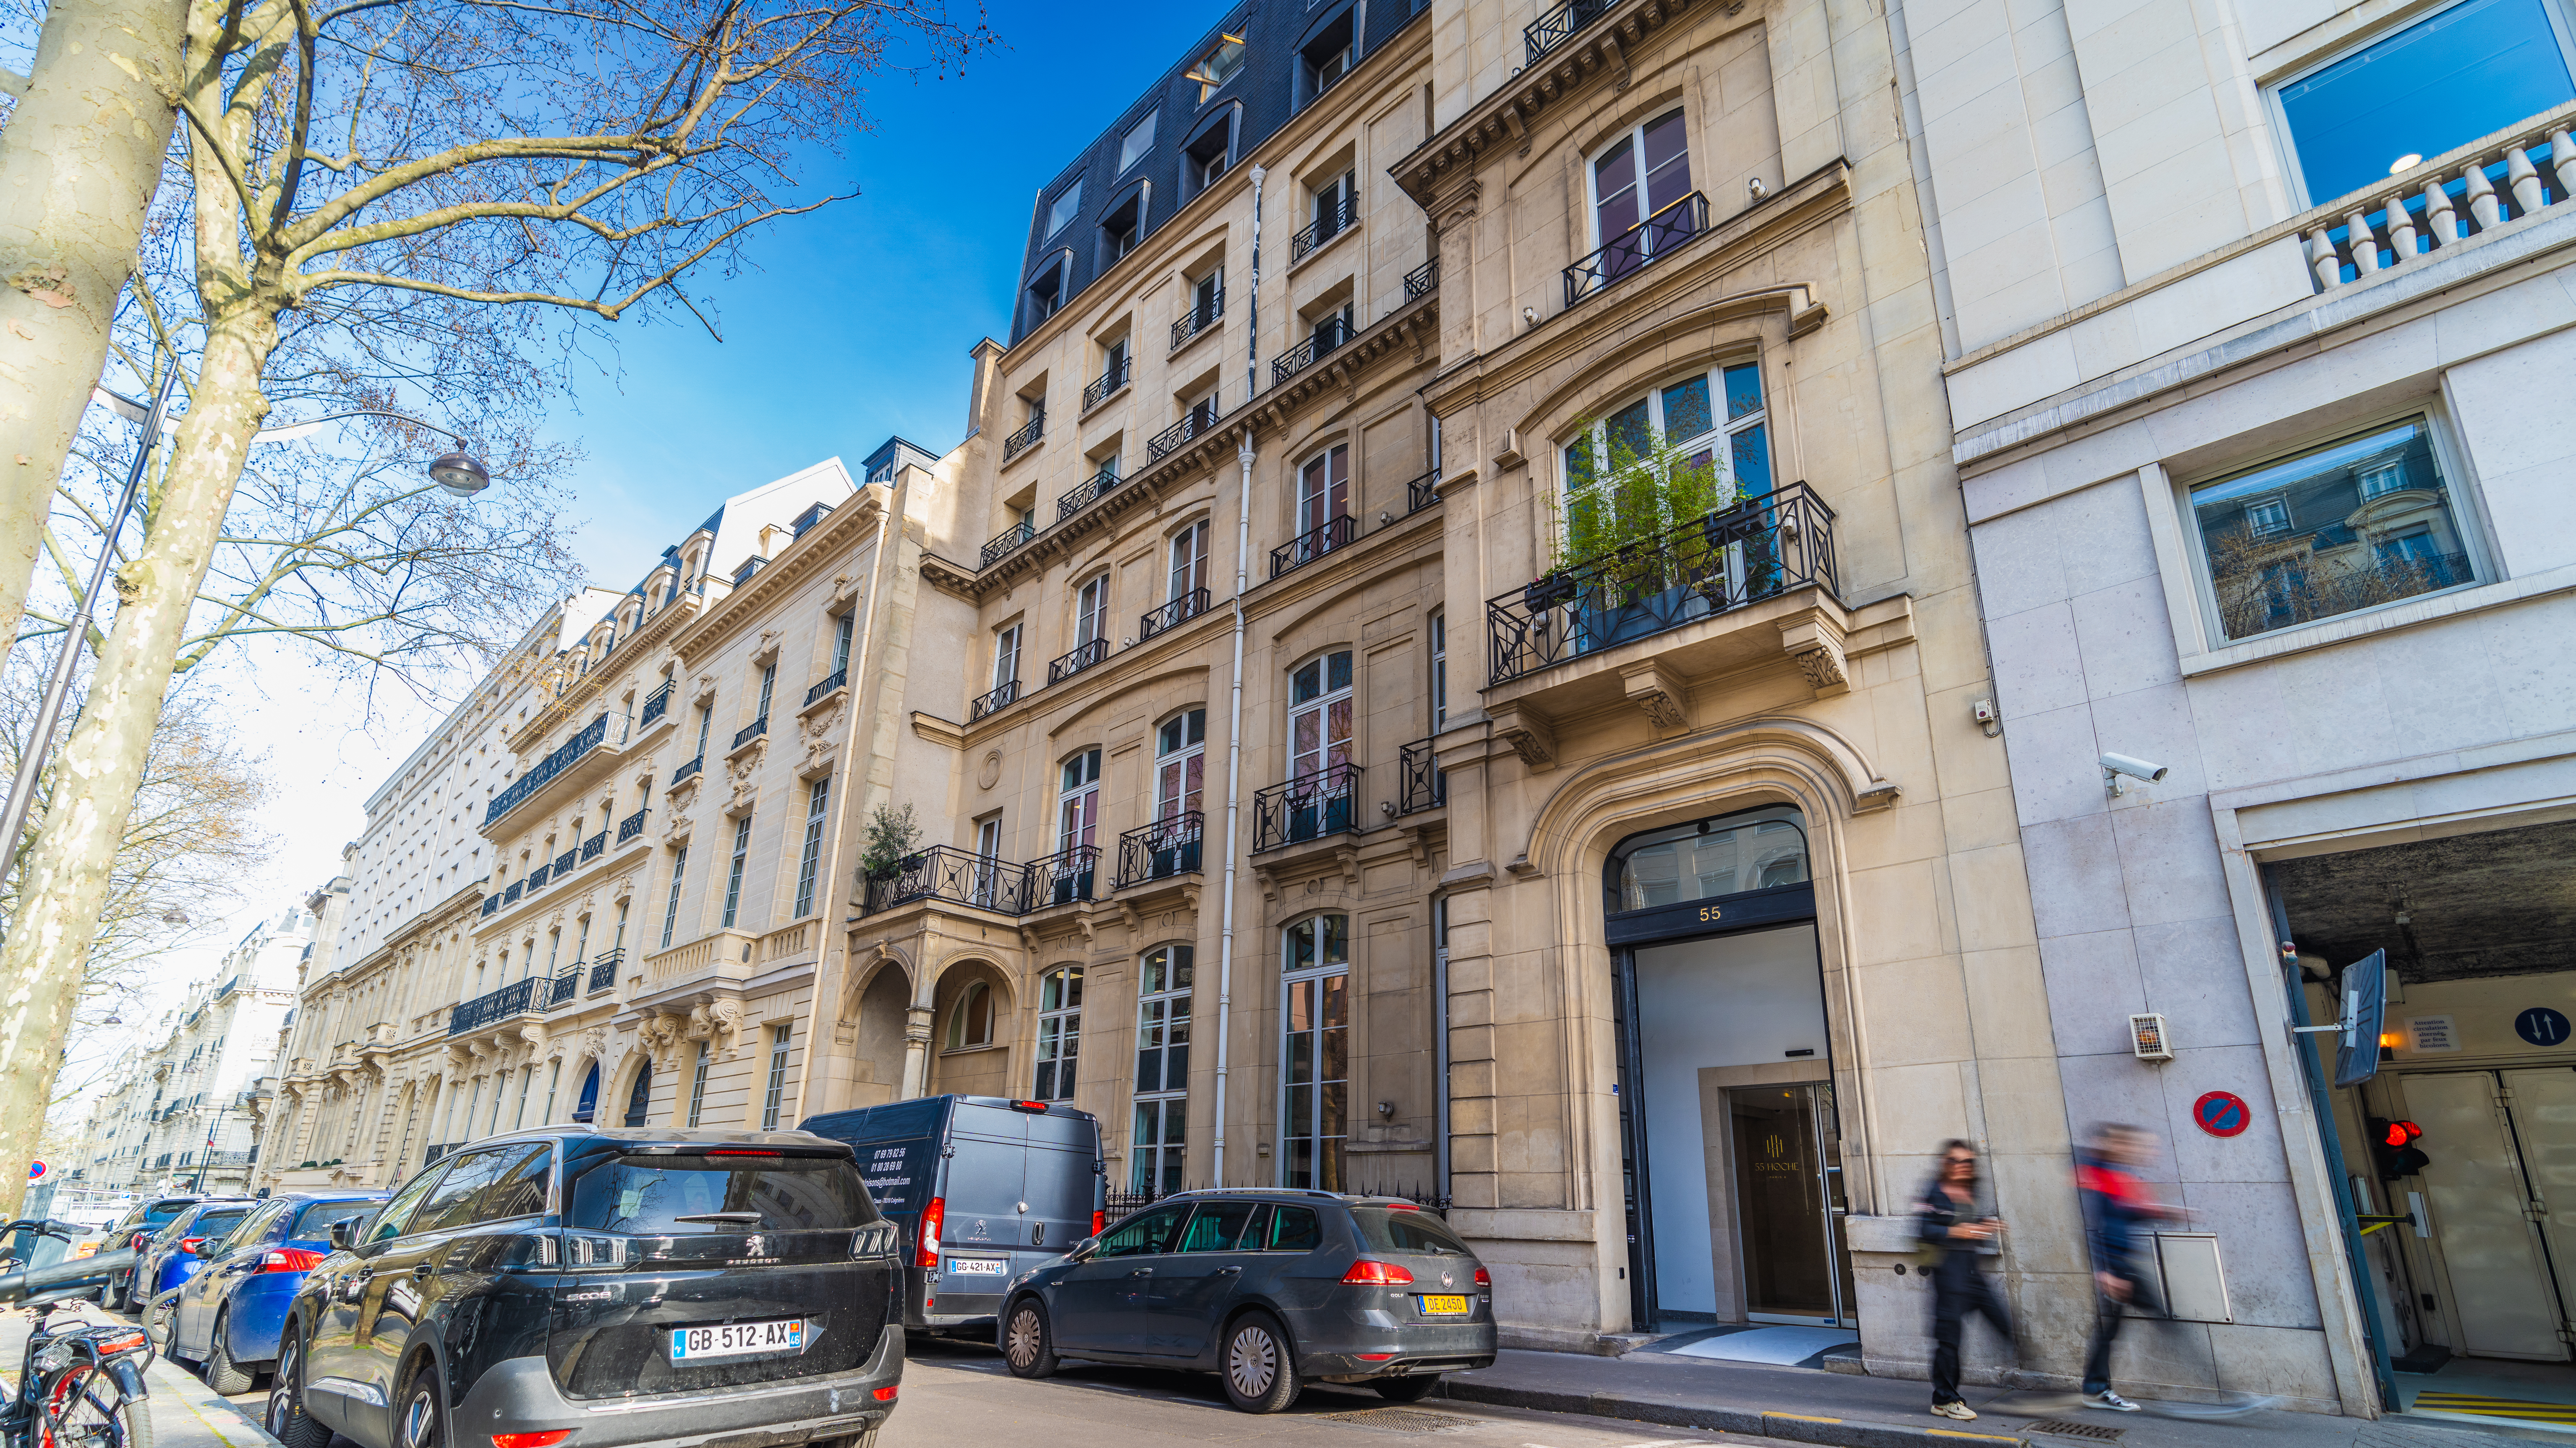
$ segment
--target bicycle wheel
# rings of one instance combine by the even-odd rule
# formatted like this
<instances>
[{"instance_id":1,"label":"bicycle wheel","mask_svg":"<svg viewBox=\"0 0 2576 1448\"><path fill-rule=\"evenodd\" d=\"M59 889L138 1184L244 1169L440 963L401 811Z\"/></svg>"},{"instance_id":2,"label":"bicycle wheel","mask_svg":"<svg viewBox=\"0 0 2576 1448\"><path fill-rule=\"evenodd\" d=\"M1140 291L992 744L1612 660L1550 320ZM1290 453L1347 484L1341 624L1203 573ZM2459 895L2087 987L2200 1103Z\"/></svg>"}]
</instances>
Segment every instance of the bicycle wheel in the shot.
<instances>
[{"instance_id":1,"label":"bicycle wheel","mask_svg":"<svg viewBox=\"0 0 2576 1448\"><path fill-rule=\"evenodd\" d=\"M80 1363L65 1369L43 1388L44 1422L39 1448L152 1448L153 1437L150 1416L139 1403L125 1399L113 1379L92 1364Z\"/></svg>"}]
</instances>

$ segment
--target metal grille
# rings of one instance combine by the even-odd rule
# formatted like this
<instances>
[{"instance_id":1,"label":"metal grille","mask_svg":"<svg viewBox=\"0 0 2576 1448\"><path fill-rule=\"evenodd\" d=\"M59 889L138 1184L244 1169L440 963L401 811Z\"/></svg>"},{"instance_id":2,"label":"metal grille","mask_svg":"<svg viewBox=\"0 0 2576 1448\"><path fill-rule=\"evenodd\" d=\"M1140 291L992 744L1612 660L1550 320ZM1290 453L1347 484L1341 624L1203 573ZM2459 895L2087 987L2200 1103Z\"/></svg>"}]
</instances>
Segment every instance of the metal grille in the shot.
<instances>
[{"instance_id":1,"label":"metal grille","mask_svg":"<svg viewBox=\"0 0 2576 1448\"><path fill-rule=\"evenodd\" d=\"M1408 1433L1454 1432L1479 1426L1477 1420L1407 1408L1378 1407L1315 1415L1321 1420Z\"/></svg>"},{"instance_id":2,"label":"metal grille","mask_svg":"<svg viewBox=\"0 0 2576 1448\"><path fill-rule=\"evenodd\" d=\"M2025 1425L2023 1432L2044 1434L2113 1443L2122 1437L2125 1429L2054 1419L2042 1419Z\"/></svg>"}]
</instances>

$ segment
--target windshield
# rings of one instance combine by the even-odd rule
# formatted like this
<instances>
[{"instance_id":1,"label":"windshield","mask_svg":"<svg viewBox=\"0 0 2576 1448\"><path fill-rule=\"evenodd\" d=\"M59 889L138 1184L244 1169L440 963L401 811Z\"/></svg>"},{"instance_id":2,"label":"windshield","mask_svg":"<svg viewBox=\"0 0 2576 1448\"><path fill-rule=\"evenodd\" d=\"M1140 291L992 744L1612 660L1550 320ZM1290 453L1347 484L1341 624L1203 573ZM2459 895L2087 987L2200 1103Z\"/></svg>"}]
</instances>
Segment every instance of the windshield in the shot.
<instances>
[{"instance_id":1,"label":"windshield","mask_svg":"<svg viewBox=\"0 0 2576 1448\"><path fill-rule=\"evenodd\" d=\"M153 1205L144 1215L141 1225L144 1229L156 1231L165 1227L186 1212L187 1208L195 1204L192 1200Z\"/></svg>"},{"instance_id":2,"label":"windshield","mask_svg":"<svg viewBox=\"0 0 2576 1448\"><path fill-rule=\"evenodd\" d=\"M221 1240L250 1213L247 1207L218 1210L211 1210L201 1214L183 1233L183 1237L202 1237L209 1243Z\"/></svg>"},{"instance_id":3,"label":"windshield","mask_svg":"<svg viewBox=\"0 0 2576 1448\"><path fill-rule=\"evenodd\" d=\"M1351 1211L1364 1239L1375 1249L1391 1252L1442 1255L1472 1255L1467 1247L1438 1219L1422 1211L1358 1206Z\"/></svg>"},{"instance_id":4,"label":"windshield","mask_svg":"<svg viewBox=\"0 0 2576 1448\"><path fill-rule=\"evenodd\" d=\"M569 1225L580 1229L669 1236L809 1230L848 1230L880 1220L855 1166L849 1159L752 1156L634 1156L616 1157L583 1173L573 1187Z\"/></svg>"}]
</instances>

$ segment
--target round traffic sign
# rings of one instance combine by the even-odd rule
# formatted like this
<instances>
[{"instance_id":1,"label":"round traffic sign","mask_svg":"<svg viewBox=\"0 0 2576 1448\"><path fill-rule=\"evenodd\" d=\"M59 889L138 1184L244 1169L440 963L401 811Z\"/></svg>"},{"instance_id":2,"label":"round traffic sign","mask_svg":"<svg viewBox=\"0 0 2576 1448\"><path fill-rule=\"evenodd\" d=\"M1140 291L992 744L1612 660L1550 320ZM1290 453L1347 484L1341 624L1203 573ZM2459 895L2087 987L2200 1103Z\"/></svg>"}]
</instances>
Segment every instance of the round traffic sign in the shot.
<instances>
[{"instance_id":1,"label":"round traffic sign","mask_svg":"<svg viewBox=\"0 0 2576 1448\"><path fill-rule=\"evenodd\" d=\"M2195 1123L2208 1134L2220 1137L2233 1137L2245 1131L2251 1122L2251 1111L2242 1097L2228 1091L2211 1091L2199 1097L2191 1110Z\"/></svg>"},{"instance_id":2,"label":"round traffic sign","mask_svg":"<svg viewBox=\"0 0 2576 1448\"><path fill-rule=\"evenodd\" d=\"M48 1164L40 1159L31 1161L28 1171L28 1180L32 1182L42 1180L47 1174L49 1170Z\"/></svg>"},{"instance_id":3,"label":"round traffic sign","mask_svg":"<svg viewBox=\"0 0 2576 1448\"><path fill-rule=\"evenodd\" d=\"M2568 1043L2570 1036L2570 1023L2564 1014L2549 1007L2533 1007L2518 1013L2514 1023L2517 1034L2530 1045L2553 1048Z\"/></svg>"}]
</instances>

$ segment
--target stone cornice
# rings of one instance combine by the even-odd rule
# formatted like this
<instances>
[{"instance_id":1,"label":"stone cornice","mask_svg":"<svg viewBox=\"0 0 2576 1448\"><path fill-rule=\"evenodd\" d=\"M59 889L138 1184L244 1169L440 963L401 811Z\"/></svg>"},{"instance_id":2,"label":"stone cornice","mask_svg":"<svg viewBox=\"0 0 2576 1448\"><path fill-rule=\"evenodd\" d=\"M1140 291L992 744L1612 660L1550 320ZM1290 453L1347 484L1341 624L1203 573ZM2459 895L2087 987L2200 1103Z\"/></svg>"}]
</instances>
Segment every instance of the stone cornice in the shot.
<instances>
[{"instance_id":1,"label":"stone cornice","mask_svg":"<svg viewBox=\"0 0 2576 1448\"><path fill-rule=\"evenodd\" d=\"M618 641L602 664L578 675L522 725L504 730L504 744L516 753L527 754L558 726L572 721L587 713L590 703L603 697L626 673L603 667L674 637L689 620L712 605L694 593L682 590L649 616L634 633Z\"/></svg>"},{"instance_id":2,"label":"stone cornice","mask_svg":"<svg viewBox=\"0 0 2576 1448\"><path fill-rule=\"evenodd\" d=\"M801 536L726 597L710 604L672 643L684 666L694 669L741 626L834 561L847 558L860 539L873 530L892 493L884 484L867 484Z\"/></svg>"}]
</instances>

